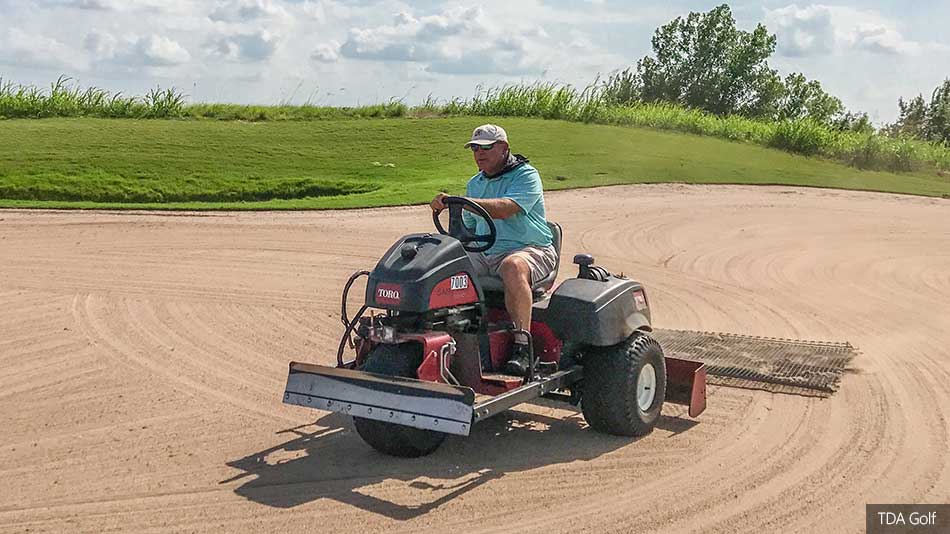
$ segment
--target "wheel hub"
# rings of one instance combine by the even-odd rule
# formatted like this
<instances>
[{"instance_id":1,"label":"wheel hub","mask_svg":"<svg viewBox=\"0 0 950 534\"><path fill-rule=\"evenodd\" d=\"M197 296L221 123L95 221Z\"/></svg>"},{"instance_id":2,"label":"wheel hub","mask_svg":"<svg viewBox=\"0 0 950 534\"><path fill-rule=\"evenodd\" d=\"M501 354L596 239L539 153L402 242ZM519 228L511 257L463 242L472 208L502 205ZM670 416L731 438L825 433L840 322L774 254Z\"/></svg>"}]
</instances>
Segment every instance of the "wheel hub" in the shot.
<instances>
[{"instance_id":1,"label":"wheel hub","mask_svg":"<svg viewBox=\"0 0 950 534\"><path fill-rule=\"evenodd\" d=\"M656 372L653 364L647 363L641 368L637 383L637 402L641 411L645 412L649 410L654 402L656 391Z\"/></svg>"}]
</instances>

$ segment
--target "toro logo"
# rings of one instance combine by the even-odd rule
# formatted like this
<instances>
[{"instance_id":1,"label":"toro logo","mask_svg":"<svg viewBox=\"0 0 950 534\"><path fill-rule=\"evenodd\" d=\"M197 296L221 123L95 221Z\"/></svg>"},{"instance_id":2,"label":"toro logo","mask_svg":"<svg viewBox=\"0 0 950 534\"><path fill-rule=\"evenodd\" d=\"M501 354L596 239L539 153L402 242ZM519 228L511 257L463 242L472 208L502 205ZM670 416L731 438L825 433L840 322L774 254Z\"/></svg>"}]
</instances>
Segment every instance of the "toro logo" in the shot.
<instances>
[{"instance_id":1,"label":"toro logo","mask_svg":"<svg viewBox=\"0 0 950 534\"><path fill-rule=\"evenodd\" d=\"M376 298L377 302L382 303L398 304L401 298L400 291L400 286L397 285L381 284L377 287L376 294Z\"/></svg>"},{"instance_id":2,"label":"toro logo","mask_svg":"<svg viewBox=\"0 0 950 534\"><path fill-rule=\"evenodd\" d=\"M636 309L639 311L645 310L648 306L647 305L645 294L642 290L638 290L633 293Z\"/></svg>"}]
</instances>

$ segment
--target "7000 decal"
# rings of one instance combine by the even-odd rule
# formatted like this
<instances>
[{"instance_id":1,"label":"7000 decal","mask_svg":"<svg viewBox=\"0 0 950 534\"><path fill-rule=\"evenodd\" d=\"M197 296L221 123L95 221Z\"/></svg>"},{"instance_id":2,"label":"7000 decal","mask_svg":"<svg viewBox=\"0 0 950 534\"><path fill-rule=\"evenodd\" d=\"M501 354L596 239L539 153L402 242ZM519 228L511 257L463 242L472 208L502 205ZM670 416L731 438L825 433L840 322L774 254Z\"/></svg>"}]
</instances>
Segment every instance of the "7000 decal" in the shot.
<instances>
[{"instance_id":1,"label":"7000 decal","mask_svg":"<svg viewBox=\"0 0 950 534\"><path fill-rule=\"evenodd\" d=\"M465 274L460 275L452 276L450 280L450 290L461 290L469 288L469 277Z\"/></svg>"}]
</instances>

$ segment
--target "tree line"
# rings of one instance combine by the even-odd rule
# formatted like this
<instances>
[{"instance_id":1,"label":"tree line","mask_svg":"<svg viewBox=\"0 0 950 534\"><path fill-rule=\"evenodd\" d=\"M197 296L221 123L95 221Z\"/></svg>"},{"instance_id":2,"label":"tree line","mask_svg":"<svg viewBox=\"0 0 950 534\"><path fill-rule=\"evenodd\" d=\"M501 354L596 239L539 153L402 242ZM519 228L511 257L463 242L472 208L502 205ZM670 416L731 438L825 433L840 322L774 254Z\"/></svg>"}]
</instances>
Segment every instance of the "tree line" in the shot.
<instances>
[{"instance_id":1,"label":"tree line","mask_svg":"<svg viewBox=\"0 0 950 534\"><path fill-rule=\"evenodd\" d=\"M930 101L928 103L921 94L906 102L901 98L898 103L900 111L898 120L893 124L886 127L887 133L894 136L902 136L942 143L950 145L950 79L947 79L932 92Z\"/></svg>"},{"instance_id":2,"label":"tree line","mask_svg":"<svg viewBox=\"0 0 950 534\"><path fill-rule=\"evenodd\" d=\"M723 4L705 13L692 12L686 17L679 17L656 29L651 42L654 55L643 57L635 66L611 75L604 83L604 96L610 103L623 105L641 103L671 103L712 113L721 116L733 115L762 120L808 120L833 129L870 133L874 131L866 113L847 111L839 98L827 93L817 80L808 80L802 73L791 73L783 78L767 63L776 46L776 38L761 22L750 32L738 29L729 5ZM899 100L900 116L897 122L882 129L882 133L950 144L950 78L934 91L929 103L920 95L909 101Z\"/></svg>"}]
</instances>

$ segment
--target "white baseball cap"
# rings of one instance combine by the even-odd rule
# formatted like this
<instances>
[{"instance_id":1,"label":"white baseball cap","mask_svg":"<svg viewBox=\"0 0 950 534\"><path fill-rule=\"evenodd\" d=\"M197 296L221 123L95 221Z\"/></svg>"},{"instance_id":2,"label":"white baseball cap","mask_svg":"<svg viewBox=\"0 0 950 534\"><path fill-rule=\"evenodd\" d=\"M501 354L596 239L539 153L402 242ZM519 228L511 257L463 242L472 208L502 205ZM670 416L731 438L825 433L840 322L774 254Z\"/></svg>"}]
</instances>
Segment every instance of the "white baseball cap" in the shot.
<instances>
[{"instance_id":1,"label":"white baseball cap","mask_svg":"<svg viewBox=\"0 0 950 534\"><path fill-rule=\"evenodd\" d=\"M508 140L506 131L502 127L491 124L486 124L475 128L472 134L471 140L463 146L467 148L473 145L489 145L501 141L507 143Z\"/></svg>"}]
</instances>

